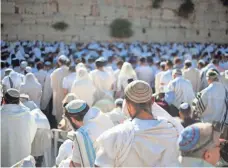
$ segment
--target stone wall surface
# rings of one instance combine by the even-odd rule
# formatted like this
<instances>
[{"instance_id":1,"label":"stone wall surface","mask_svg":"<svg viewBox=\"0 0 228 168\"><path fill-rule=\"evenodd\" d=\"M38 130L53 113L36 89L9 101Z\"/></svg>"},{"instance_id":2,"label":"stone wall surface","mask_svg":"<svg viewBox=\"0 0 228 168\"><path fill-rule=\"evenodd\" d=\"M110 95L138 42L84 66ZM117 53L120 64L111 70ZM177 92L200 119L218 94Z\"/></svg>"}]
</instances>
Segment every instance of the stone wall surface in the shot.
<instances>
[{"instance_id":1,"label":"stone wall surface","mask_svg":"<svg viewBox=\"0 0 228 168\"><path fill-rule=\"evenodd\" d=\"M201 42L209 42L228 43L228 8L223 6L219 0L193 0L196 9L189 19L184 19L176 15L176 11L183 0L164 0L160 9L155 9L151 7L151 0L1 0L1 38L4 40L34 40L57 41L62 40L66 42L99 40L100 41L113 40L109 34L109 24L116 18L127 18L131 21L133 26L134 36L125 40L130 41L137 40L163 42L169 41L180 42L194 41ZM54 30L51 25L59 21L65 21L69 26L67 30L63 32ZM143 29L145 30L143 34Z\"/></svg>"}]
</instances>

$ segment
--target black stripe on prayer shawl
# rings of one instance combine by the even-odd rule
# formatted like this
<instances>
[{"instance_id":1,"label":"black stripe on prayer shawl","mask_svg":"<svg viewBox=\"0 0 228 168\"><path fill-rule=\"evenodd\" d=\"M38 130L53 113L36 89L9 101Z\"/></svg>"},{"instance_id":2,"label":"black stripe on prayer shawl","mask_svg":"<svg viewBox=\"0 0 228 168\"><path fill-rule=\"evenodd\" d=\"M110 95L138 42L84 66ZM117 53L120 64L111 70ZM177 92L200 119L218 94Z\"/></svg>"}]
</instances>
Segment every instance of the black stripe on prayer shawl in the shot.
<instances>
[{"instance_id":1,"label":"black stripe on prayer shawl","mask_svg":"<svg viewBox=\"0 0 228 168\"><path fill-rule=\"evenodd\" d=\"M200 93L196 96L197 100L197 105L199 106L200 110L200 114L201 114L205 111L205 107L202 100L201 95L203 94Z\"/></svg>"}]
</instances>

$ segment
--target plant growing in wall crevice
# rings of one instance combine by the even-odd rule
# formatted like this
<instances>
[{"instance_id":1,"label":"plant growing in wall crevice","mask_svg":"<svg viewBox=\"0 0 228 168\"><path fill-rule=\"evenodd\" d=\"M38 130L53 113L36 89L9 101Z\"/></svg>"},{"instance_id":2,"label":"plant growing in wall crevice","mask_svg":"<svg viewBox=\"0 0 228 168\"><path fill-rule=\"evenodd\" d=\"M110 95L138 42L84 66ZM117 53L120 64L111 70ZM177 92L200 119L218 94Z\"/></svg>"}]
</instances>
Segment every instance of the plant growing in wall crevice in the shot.
<instances>
[{"instance_id":1,"label":"plant growing in wall crevice","mask_svg":"<svg viewBox=\"0 0 228 168\"><path fill-rule=\"evenodd\" d=\"M119 38L128 38L132 36L133 35L132 24L128 19L116 18L118 19L113 20L111 24L110 25L110 34L112 37Z\"/></svg>"},{"instance_id":2,"label":"plant growing in wall crevice","mask_svg":"<svg viewBox=\"0 0 228 168\"><path fill-rule=\"evenodd\" d=\"M57 22L53 24L52 23L52 28L56 30L57 31L64 31L70 26L68 24L63 21L58 21L60 22Z\"/></svg>"},{"instance_id":3,"label":"plant growing in wall crevice","mask_svg":"<svg viewBox=\"0 0 228 168\"><path fill-rule=\"evenodd\" d=\"M179 6L178 13L179 16L184 18L188 18L190 14L192 14L194 12L195 6L193 2L191 1L193 0L184 0L184 2Z\"/></svg>"}]
</instances>

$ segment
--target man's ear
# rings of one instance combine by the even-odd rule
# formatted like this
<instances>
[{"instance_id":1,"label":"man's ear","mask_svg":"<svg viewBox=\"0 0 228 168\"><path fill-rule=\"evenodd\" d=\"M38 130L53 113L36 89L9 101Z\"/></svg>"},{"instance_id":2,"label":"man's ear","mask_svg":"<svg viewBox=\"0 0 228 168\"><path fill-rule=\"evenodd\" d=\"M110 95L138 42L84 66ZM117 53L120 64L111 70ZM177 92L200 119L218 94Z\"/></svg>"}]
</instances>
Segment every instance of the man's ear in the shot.
<instances>
[{"instance_id":1,"label":"man's ear","mask_svg":"<svg viewBox=\"0 0 228 168\"><path fill-rule=\"evenodd\" d=\"M153 95L151 99L152 105L155 101L155 97Z\"/></svg>"},{"instance_id":2,"label":"man's ear","mask_svg":"<svg viewBox=\"0 0 228 168\"><path fill-rule=\"evenodd\" d=\"M203 159L207 161L208 160L209 160L211 156L210 153L211 152L206 151L203 155Z\"/></svg>"}]
</instances>

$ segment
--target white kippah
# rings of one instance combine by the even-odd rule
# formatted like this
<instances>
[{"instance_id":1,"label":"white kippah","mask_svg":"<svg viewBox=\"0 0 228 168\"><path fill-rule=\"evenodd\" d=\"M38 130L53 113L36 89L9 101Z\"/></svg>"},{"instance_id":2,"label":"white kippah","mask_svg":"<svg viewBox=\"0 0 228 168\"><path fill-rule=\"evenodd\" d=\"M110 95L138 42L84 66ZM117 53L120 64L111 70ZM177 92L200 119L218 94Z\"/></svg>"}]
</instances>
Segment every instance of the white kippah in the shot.
<instances>
[{"instance_id":1,"label":"white kippah","mask_svg":"<svg viewBox=\"0 0 228 168\"><path fill-rule=\"evenodd\" d=\"M187 103L182 103L180 106L181 109L185 110L189 108L189 104Z\"/></svg>"},{"instance_id":2,"label":"white kippah","mask_svg":"<svg viewBox=\"0 0 228 168\"><path fill-rule=\"evenodd\" d=\"M185 59L185 63L192 63L192 61L187 59L186 61Z\"/></svg>"}]
</instances>

